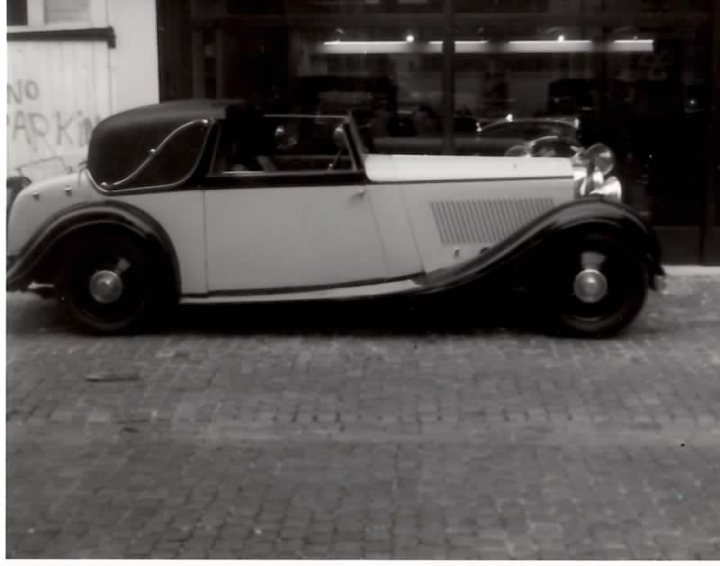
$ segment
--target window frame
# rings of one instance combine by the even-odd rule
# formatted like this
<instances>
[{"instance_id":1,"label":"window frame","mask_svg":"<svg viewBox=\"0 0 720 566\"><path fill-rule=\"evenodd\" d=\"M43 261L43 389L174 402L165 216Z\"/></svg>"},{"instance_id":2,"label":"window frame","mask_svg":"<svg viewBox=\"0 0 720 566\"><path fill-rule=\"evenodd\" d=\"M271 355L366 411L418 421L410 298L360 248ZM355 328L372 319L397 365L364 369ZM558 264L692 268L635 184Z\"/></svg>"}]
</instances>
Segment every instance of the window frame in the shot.
<instances>
[{"instance_id":1,"label":"window frame","mask_svg":"<svg viewBox=\"0 0 720 566\"><path fill-rule=\"evenodd\" d=\"M26 4L27 16L27 24L7 25L7 32L37 31L76 30L82 30L107 26L109 21L108 8L102 0L89 0L88 5L87 18L83 20L51 23L47 23L45 5L46 0L27 0Z\"/></svg>"},{"instance_id":2,"label":"window frame","mask_svg":"<svg viewBox=\"0 0 720 566\"><path fill-rule=\"evenodd\" d=\"M338 120L337 126L342 126L345 132L348 156L351 164L351 168L338 170L326 169L316 169L280 171L216 171L216 161L219 155L224 120L219 125L208 164L208 168L202 179L202 184L207 187L220 188L237 188L237 184L247 188L266 187L326 185L354 185L368 181L364 170L362 154L358 148L358 141L353 122L346 116L335 115L275 114L266 114L262 118L275 119L317 119Z\"/></svg>"}]
</instances>

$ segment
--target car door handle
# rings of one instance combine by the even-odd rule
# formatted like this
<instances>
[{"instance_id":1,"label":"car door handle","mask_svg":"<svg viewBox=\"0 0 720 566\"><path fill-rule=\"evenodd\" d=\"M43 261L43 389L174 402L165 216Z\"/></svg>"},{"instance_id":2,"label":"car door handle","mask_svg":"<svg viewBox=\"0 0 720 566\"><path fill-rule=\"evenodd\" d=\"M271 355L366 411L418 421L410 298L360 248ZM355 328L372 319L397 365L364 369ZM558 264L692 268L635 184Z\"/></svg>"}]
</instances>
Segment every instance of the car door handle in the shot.
<instances>
[{"instance_id":1,"label":"car door handle","mask_svg":"<svg viewBox=\"0 0 720 566\"><path fill-rule=\"evenodd\" d=\"M364 188L360 188L356 190L354 194L354 197L360 198L364 197L366 193L366 189Z\"/></svg>"}]
</instances>

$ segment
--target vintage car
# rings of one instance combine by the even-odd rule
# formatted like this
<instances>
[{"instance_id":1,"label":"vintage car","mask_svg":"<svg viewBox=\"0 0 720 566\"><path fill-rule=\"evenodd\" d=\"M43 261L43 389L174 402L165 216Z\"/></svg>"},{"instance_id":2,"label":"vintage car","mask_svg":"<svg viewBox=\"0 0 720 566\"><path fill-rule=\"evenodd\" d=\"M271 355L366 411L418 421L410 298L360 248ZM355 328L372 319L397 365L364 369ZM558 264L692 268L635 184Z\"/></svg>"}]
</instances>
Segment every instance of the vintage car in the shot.
<instances>
[{"instance_id":1,"label":"vintage car","mask_svg":"<svg viewBox=\"0 0 720 566\"><path fill-rule=\"evenodd\" d=\"M93 132L85 170L64 177L33 183L21 190L9 210L7 289L51 288L70 319L82 329L97 333L115 333L139 327L176 303L223 303L344 299L445 293L461 299L457 317L481 317L479 302L492 288L523 287L555 326L579 335L609 335L626 326L642 308L649 287L655 288L664 277L655 233L630 209L620 203L621 183L608 174L613 160L606 147L589 148L580 159L367 154L352 119L346 116L267 115L239 101L193 100L163 103L122 112L101 122Z\"/></svg>"}]
</instances>

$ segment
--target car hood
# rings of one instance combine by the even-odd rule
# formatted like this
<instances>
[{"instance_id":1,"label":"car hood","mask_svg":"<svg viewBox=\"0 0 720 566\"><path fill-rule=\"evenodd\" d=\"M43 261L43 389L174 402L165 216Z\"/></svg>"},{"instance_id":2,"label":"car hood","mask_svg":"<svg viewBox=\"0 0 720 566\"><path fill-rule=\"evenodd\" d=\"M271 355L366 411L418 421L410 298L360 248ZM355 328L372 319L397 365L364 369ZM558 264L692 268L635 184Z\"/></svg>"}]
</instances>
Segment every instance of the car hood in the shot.
<instances>
[{"instance_id":1,"label":"car hood","mask_svg":"<svg viewBox=\"0 0 720 566\"><path fill-rule=\"evenodd\" d=\"M574 176L571 160L565 158L497 157L437 155L386 155L372 154L366 156L364 162L367 178L373 182L407 182L469 180L562 178Z\"/></svg>"}]
</instances>

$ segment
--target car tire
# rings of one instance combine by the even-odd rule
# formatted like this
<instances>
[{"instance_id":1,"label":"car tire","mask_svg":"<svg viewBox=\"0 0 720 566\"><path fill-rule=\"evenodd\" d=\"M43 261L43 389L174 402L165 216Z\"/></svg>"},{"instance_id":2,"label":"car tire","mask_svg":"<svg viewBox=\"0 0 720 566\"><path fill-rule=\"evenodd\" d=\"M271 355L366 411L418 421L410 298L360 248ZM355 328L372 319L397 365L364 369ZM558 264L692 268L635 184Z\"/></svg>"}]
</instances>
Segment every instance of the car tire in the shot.
<instances>
[{"instance_id":1,"label":"car tire","mask_svg":"<svg viewBox=\"0 0 720 566\"><path fill-rule=\"evenodd\" d=\"M646 266L641 255L625 242L610 234L587 234L563 243L553 256L551 276L545 295L549 318L553 328L561 334L579 337L604 337L614 335L631 323L642 308L647 297L648 279Z\"/></svg>"},{"instance_id":2,"label":"car tire","mask_svg":"<svg viewBox=\"0 0 720 566\"><path fill-rule=\"evenodd\" d=\"M142 241L129 234L87 235L82 240L76 239L65 246L59 257L55 280L56 295L69 322L87 332L95 334L116 334L134 330L149 320L149 315L168 302L163 299L163 292L170 297L171 290L161 283L166 280L158 270L160 264Z\"/></svg>"}]
</instances>

